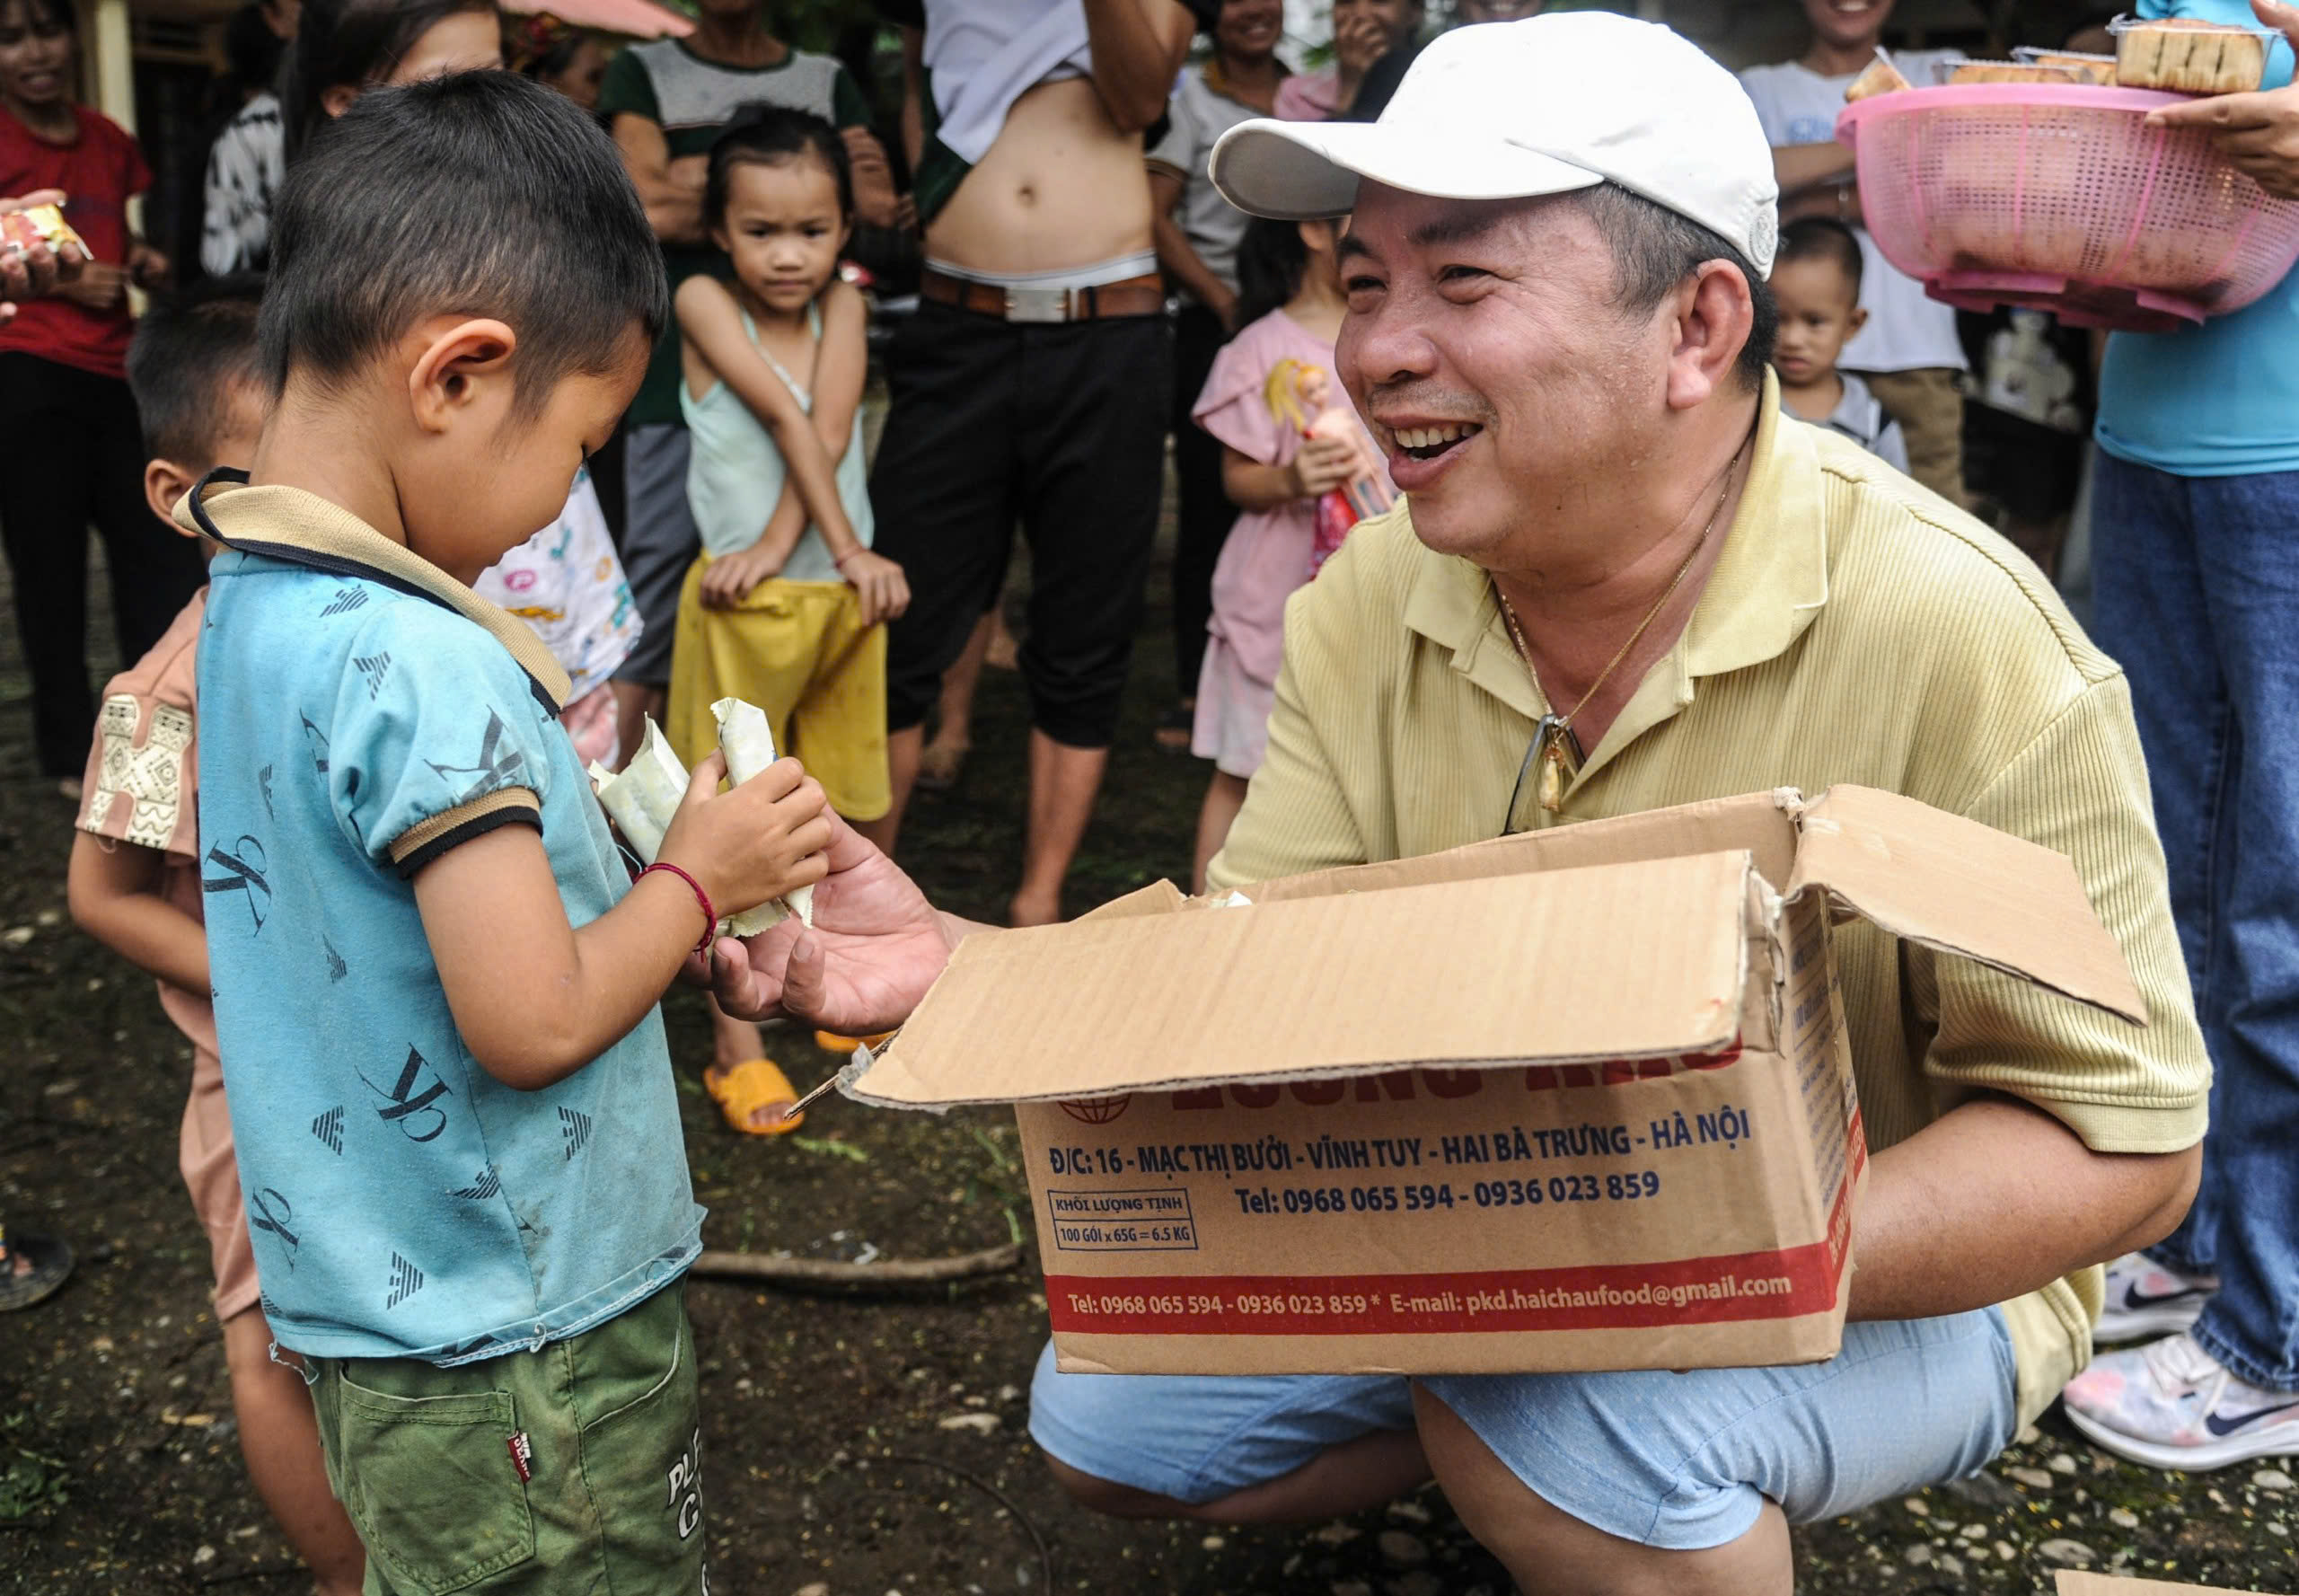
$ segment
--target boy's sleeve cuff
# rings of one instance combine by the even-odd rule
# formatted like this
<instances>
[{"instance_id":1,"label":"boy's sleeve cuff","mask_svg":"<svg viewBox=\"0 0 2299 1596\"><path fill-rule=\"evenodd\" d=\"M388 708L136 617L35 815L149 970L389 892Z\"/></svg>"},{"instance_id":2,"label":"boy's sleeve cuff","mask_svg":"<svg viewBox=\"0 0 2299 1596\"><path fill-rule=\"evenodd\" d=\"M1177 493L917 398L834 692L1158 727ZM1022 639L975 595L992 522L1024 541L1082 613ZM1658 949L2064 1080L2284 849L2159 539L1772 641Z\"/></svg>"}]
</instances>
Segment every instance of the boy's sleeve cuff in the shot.
<instances>
[{"instance_id":1,"label":"boy's sleeve cuff","mask_svg":"<svg viewBox=\"0 0 2299 1596\"><path fill-rule=\"evenodd\" d=\"M503 824L520 824L542 832L540 798L533 790L517 786L496 789L445 811L416 824L389 844L387 851L403 878L410 878L445 851Z\"/></svg>"}]
</instances>

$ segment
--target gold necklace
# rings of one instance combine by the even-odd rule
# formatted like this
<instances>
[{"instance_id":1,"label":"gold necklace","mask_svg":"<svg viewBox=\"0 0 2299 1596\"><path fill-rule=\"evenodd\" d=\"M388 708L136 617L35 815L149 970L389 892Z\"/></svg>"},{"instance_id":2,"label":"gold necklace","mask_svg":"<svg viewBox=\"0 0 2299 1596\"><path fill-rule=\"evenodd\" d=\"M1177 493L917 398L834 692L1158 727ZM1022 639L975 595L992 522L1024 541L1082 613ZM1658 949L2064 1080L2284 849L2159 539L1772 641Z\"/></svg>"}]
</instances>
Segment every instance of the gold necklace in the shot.
<instances>
[{"instance_id":1,"label":"gold necklace","mask_svg":"<svg viewBox=\"0 0 2299 1596\"><path fill-rule=\"evenodd\" d=\"M1539 761L1538 801L1551 814L1561 811L1566 789L1586 756L1572 725L1660 616L1688 574L1714 530L1730 494L1731 481L1747 445L1745 442L1728 464L1716 503L1700 535L1661 595L1571 710L1560 717L1553 712L1541 717L1527 762ZM1537 691L1546 699L1520 624L1512 606L1495 581L1493 586L1510 634ZM1511 816L1516 802L1512 793Z\"/></svg>"}]
</instances>

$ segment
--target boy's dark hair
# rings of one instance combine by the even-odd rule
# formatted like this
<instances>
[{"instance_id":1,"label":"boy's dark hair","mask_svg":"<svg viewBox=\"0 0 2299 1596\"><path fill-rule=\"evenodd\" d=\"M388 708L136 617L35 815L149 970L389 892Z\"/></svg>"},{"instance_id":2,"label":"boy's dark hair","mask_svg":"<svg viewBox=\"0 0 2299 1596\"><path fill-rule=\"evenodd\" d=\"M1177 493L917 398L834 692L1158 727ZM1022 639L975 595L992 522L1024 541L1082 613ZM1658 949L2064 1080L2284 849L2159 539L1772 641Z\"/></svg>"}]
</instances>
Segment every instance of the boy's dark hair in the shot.
<instances>
[{"instance_id":1,"label":"boy's dark hair","mask_svg":"<svg viewBox=\"0 0 2299 1596\"><path fill-rule=\"evenodd\" d=\"M1718 260L1734 267L1745 280L1753 303L1750 334L1737 357L1736 371L1746 389L1761 391L1778 336L1779 309L1765 278L1736 247L1709 228L1614 182L1607 181L1573 192L1614 252L1617 307L1630 317L1647 316L1704 264Z\"/></svg>"},{"instance_id":2,"label":"boy's dark hair","mask_svg":"<svg viewBox=\"0 0 2299 1596\"><path fill-rule=\"evenodd\" d=\"M1289 303L1299 291L1309 255L1297 223L1257 216L1249 222L1240 242L1235 264L1239 282L1237 324L1241 330Z\"/></svg>"},{"instance_id":3,"label":"boy's dark hair","mask_svg":"<svg viewBox=\"0 0 2299 1596\"><path fill-rule=\"evenodd\" d=\"M214 430L229 417L229 385L260 378L258 314L265 280L260 274L248 273L207 280L170 296L154 299L138 322L127 358L127 378L140 416L146 455L192 466L214 466Z\"/></svg>"},{"instance_id":4,"label":"boy's dark hair","mask_svg":"<svg viewBox=\"0 0 2299 1596\"><path fill-rule=\"evenodd\" d=\"M1847 280L1855 303L1861 289L1865 262L1858 240L1847 225L1829 217L1808 217L1790 224L1782 231L1775 267L1798 260L1821 259L1834 260Z\"/></svg>"},{"instance_id":5,"label":"boy's dark hair","mask_svg":"<svg viewBox=\"0 0 2299 1596\"><path fill-rule=\"evenodd\" d=\"M606 371L630 348L634 326L650 346L665 328L670 301L661 251L616 150L595 123L565 97L511 72L476 71L364 93L288 172L274 209L269 282L260 321L263 367L276 392L284 390L292 369L328 384L345 382L423 316L442 313L500 319L515 331L517 412L531 419L568 375Z\"/></svg>"},{"instance_id":6,"label":"boy's dark hair","mask_svg":"<svg viewBox=\"0 0 2299 1596\"><path fill-rule=\"evenodd\" d=\"M305 141L330 119L322 100L328 89L341 86L365 87L383 83L426 31L445 18L475 11L495 15L494 0L304 0L280 89L285 152L290 161L297 157Z\"/></svg>"},{"instance_id":7,"label":"boy's dark hair","mask_svg":"<svg viewBox=\"0 0 2299 1596\"><path fill-rule=\"evenodd\" d=\"M738 108L718 135L709 151L702 214L706 228L722 227L728 198L729 173L741 164L778 164L812 155L826 164L834 179L841 216L850 221L854 210L850 162L841 135L830 122L811 112L753 101Z\"/></svg>"}]
</instances>

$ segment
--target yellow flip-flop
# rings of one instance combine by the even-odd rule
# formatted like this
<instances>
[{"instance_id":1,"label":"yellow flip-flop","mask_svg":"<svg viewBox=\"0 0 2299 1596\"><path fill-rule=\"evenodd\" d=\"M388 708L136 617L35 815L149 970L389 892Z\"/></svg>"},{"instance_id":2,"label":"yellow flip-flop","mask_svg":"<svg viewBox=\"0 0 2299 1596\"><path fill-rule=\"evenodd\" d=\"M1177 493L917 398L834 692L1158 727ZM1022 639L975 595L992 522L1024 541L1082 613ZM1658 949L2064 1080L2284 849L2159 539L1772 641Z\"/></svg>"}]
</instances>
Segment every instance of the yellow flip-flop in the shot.
<instances>
[{"instance_id":1,"label":"yellow flip-flop","mask_svg":"<svg viewBox=\"0 0 2299 1596\"><path fill-rule=\"evenodd\" d=\"M723 1073L714 1068L705 1071L704 1083L729 1126L745 1134L773 1137L793 1132L805 1123L803 1114L757 1120L757 1110L796 1103L798 1095L782 1071L771 1060L762 1057L744 1061Z\"/></svg>"},{"instance_id":2,"label":"yellow flip-flop","mask_svg":"<svg viewBox=\"0 0 2299 1596\"><path fill-rule=\"evenodd\" d=\"M875 1054L895 1033L892 1031L862 1036L845 1036L819 1030L815 1033L815 1044L824 1051L842 1054L851 1054L863 1045L870 1047Z\"/></svg>"}]
</instances>

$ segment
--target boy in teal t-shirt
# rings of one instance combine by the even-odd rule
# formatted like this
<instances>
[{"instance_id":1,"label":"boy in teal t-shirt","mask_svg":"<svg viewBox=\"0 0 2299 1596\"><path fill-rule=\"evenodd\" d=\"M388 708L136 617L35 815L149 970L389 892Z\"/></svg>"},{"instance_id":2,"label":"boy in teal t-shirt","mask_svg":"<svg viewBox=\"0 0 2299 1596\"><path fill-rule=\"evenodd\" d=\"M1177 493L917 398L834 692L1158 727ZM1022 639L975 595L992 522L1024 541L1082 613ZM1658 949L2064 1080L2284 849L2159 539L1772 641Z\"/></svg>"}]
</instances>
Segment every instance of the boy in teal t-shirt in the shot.
<instances>
[{"instance_id":1,"label":"boy in teal t-shirt","mask_svg":"<svg viewBox=\"0 0 2299 1596\"><path fill-rule=\"evenodd\" d=\"M630 878L558 718L567 679L531 631L466 584L556 515L586 451L603 445L636 386L668 304L640 205L604 136L564 100L510 74L474 73L364 95L297 166L280 196L259 335L277 401L247 473L214 472L176 512L219 545L198 655L200 880L238 1159L268 1320L309 1368L330 1480L369 1552L369 1589L697 1591L702 1581L693 1349L677 1284L700 1242L657 998L716 943L716 919L818 878L830 831L819 788L788 761L721 797L722 763L705 761L650 869Z\"/></svg>"}]
</instances>

